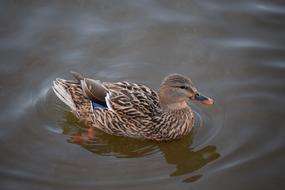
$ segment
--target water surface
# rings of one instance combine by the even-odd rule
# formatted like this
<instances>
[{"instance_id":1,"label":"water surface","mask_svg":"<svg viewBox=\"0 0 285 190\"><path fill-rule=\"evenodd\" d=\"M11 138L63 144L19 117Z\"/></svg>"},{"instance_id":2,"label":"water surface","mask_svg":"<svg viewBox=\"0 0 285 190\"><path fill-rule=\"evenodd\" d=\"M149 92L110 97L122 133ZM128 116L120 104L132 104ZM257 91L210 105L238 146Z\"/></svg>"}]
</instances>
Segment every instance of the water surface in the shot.
<instances>
[{"instance_id":1,"label":"water surface","mask_svg":"<svg viewBox=\"0 0 285 190\"><path fill-rule=\"evenodd\" d=\"M285 163L285 124L284 120L285 70L285 4L281 1L225 1L221 0L161 1L85 1L1 1L0 10L0 74L1 120L0 137L0 189L6 190L19 189L158 189L248 189L253 190L284 189ZM107 81L118 81L125 80L143 83L157 90L162 78L169 73L181 73L190 77L202 93L215 99L216 104L211 107L191 103L196 116L195 127L191 134L177 141L160 143L111 136L97 130L95 140L83 141L73 138L86 134L86 126L82 125L55 96L51 90L52 81L57 77L70 78L69 70L76 70L88 76Z\"/></svg>"}]
</instances>

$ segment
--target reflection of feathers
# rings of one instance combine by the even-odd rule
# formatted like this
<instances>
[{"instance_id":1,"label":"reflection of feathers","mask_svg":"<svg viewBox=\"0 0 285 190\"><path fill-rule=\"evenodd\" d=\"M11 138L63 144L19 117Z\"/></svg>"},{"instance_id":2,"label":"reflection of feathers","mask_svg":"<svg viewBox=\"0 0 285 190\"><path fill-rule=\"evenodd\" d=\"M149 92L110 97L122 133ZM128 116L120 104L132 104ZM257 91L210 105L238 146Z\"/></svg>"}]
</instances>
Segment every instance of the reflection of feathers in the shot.
<instances>
[{"instance_id":1,"label":"reflection of feathers","mask_svg":"<svg viewBox=\"0 0 285 190\"><path fill-rule=\"evenodd\" d=\"M177 138L190 132L193 122L193 114L191 109L186 109L174 110L167 112L162 111L159 102L158 94L156 92L144 85L128 82L121 82L113 83L84 78L80 74L72 72L77 81L58 79L54 82L53 89L55 93L64 103L70 107L73 113L80 119L85 121L87 125L100 129L110 134L121 136L127 136L137 138L143 138L157 140L169 140Z\"/></svg>"}]
</instances>

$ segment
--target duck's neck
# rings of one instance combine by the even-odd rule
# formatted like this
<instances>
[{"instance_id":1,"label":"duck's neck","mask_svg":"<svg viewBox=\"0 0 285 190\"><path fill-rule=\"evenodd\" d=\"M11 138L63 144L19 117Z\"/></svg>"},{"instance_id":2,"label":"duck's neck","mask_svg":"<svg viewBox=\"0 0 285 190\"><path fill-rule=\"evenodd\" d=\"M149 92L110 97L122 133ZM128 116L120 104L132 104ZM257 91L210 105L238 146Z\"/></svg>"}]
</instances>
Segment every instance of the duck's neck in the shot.
<instances>
[{"instance_id":1,"label":"duck's neck","mask_svg":"<svg viewBox=\"0 0 285 190\"><path fill-rule=\"evenodd\" d=\"M172 110L178 110L186 108L190 108L189 107L186 101L182 101L180 102L170 103L166 104L162 102L160 104L162 109L165 110L169 111Z\"/></svg>"}]
</instances>

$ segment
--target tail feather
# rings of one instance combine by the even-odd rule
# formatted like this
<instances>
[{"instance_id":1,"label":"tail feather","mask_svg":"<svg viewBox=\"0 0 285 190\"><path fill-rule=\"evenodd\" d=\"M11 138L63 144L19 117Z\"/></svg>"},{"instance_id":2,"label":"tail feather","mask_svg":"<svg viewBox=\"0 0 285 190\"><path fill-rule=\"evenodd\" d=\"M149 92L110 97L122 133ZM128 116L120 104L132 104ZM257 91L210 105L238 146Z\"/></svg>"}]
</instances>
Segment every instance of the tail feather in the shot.
<instances>
[{"instance_id":1,"label":"tail feather","mask_svg":"<svg viewBox=\"0 0 285 190\"><path fill-rule=\"evenodd\" d=\"M71 95L64 84L64 80L62 79L56 79L56 81L53 81L53 86L52 88L59 99L62 101L72 109L72 111L76 111L76 107Z\"/></svg>"},{"instance_id":2,"label":"tail feather","mask_svg":"<svg viewBox=\"0 0 285 190\"><path fill-rule=\"evenodd\" d=\"M84 94L79 82L75 81L71 81L62 79L55 79L57 80L53 82L53 89L58 98L71 108L72 111L76 114L78 118L83 119L90 122L92 119L92 117L90 117L93 113L93 109L91 100L84 96Z\"/></svg>"}]
</instances>

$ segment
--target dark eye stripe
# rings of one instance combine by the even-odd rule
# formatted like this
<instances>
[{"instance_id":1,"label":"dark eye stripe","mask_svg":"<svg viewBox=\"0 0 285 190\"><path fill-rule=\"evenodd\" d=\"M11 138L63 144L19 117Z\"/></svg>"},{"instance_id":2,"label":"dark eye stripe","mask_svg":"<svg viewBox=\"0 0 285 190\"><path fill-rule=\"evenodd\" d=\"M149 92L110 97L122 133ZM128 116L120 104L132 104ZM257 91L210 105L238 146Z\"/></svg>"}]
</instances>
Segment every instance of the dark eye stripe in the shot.
<instances>
[{"instance_id":1,"label":"dark eye stripe","mask_svg":"<svg viewBox=\"0 0 285 190\"><path fill-rule=\"evenodd\" d=\"M186 90L190 90L192 93L193 91L191 87L182 85L183 86L172 86L170 87L176 88L185 89Z\"/></svg>"}]
</instances>

